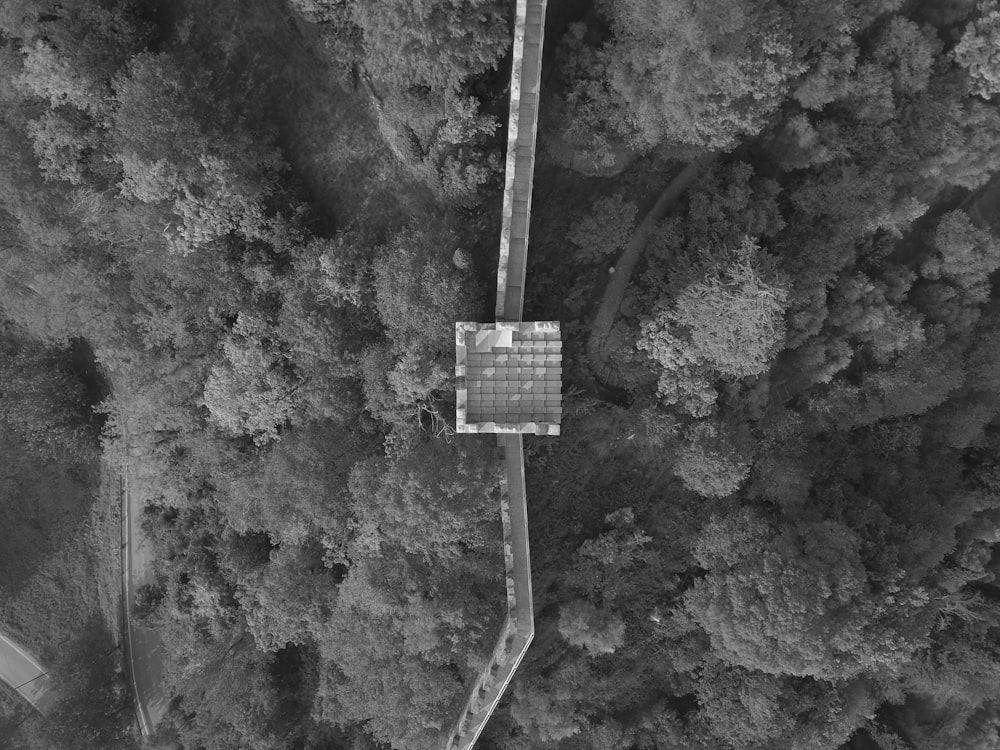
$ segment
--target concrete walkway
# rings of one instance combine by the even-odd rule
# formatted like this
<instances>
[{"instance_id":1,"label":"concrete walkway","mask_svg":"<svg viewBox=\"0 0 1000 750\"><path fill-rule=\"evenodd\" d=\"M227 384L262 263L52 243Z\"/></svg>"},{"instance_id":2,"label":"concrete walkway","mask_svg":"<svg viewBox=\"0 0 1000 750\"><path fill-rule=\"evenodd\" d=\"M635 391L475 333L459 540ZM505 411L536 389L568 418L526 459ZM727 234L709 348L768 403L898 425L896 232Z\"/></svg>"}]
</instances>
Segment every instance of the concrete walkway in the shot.
<instances>
[{"instance_id":1,"label":"concrete walkway","mask_svg":"<svg viewBox=\"0 0 1000 750\"><path fill-rule=\"evenodd\" d=\"M504 200L497 279L496 321L520 322L522 318L535 153L546 0L517 0L515 20ZM491 658L473 685L466 703L445 742L445 750L471 750L510 683L534 636L533 610L522 434L499 434L497 438L505 453L505 479L502 485L501 514L503 529L507 593L507 613Z\"/></svg>"},{"instance_id":2,"label":"concrete walkway","mask_svg":"<svg viewBox=\"0 0 1000 750\"><path fill-rule=\"evenodd\" d=\"M33 655L5 635L0 634L0 679L8 685L38 711L45 716L57 702L57 695L53 688L52 679L48 672Z\"/></svg>"},{"instance_id":3,"label":"concrete walkway","mask_svg":"<svg viewBox=\"0 0 1000 750\"><path fill-rule=\"evenodd\" d=\"M127 465L121 472L122 534L122 593L129 674L135 700L137 719L143 736L149 736L166 713L170 701L163 686L163 667L160 637L156 631L133 624L130 610L137 591L142 585L153 582L153 565L154 551L151 544L144 534L140 524L141 502L129 492L129 473Z\"/></svg>"},{"instance_id":4,"label":"concrete walkway","mask_svg":"<svg viewBox=\"0 0 1000 750\"><path fill-rule=\"evenodd\" d=\"M532 197L545 18L546 0L518 0L516 10L511 81L504 197L497 282L496 317L498 321L520 321L522 316L531 202Z\"/></svg>"}]
</instances>

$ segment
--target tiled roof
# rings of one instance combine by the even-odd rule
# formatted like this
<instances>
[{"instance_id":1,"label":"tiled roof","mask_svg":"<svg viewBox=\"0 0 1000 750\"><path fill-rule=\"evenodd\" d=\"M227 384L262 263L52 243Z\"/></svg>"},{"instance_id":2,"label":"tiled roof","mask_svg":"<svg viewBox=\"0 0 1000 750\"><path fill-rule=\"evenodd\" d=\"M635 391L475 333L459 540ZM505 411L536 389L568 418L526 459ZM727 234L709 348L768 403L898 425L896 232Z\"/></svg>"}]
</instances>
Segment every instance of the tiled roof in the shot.
<instances>
[{"instance_id":1,"label":"tiled roof","mask_svg":"<svg viewBox=\"0 0 1000 750\"><path fill-rule=\"evenodd\" d=\"M456 373L458 377L457 428L459 432L528 432L542 434L558 434L561 417L561 336L558 322L531 322L527 323L456 323Z\"/></svg>"}]
</instances>

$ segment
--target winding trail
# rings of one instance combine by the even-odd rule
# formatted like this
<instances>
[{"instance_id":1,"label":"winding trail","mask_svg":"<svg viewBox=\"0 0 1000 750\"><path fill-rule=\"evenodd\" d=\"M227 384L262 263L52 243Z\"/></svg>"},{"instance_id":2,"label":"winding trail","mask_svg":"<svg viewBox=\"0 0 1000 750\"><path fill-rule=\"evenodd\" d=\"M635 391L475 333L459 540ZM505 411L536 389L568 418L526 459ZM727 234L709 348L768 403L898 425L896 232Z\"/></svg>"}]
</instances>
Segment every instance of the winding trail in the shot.
<instances>
[{"instance_id":1,"label":"winding trail","mask_svg":"<svg viewBox=\"0 0 1000 750\"><path fill-rule=\"evenodd\" d=\"M618 385L609 381L612 369L608 363L609 353L606 346L617 318L631 278L658 224L669 208L683 193L703 170L716 159L716 154L707 154L686 165L669 184L646 215L615 265L615 272L606 287L592 324L586 350L592 370L599 379L609 385Z\"/></svg>"}]
</instances>

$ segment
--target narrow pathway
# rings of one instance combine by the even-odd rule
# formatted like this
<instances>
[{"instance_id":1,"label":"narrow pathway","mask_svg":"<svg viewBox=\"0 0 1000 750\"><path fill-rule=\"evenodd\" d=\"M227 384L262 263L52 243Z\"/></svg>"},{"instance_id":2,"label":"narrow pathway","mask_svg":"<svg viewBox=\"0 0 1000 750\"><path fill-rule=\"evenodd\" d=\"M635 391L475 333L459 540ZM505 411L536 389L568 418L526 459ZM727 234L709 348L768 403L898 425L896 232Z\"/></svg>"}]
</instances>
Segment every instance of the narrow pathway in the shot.
<instances>
[{"instance_id":1,"label":"narrow pathway","mask_svg":"<svg viewBox=\"0 0 1000 750\"><path fill-rule=\"evenodd\" d=\"M0 633L0 679L9 686L43 716L51 710L57 699L57 695L53 688L52 680L47 669L40 664L35 657L8 637Z\"/></svg>"},{"instance_id":2,"label":"narrow pathway","mask_svg":"<svg viewBox=\"0 0 1000 750\"><path fill-rule=\"evenodd\" d=\"M546 0L517 0L510 93L510 106L503 211L497 284L496 320L520 321L523 309L527 249L533 181Z\"/></svg>"},{"instance_id":3,"label":"narrow pathway","mask_svg":"<svg viewBox=\"0 0 1000 750\"><path fill-rule=\"evenodd\" d=\"M517 0L514 34L504 198L497 279L496 320L517 322L522 320L527 249L534 167L546 0ZM446 750L471 750L512 679L534 636L534 627L524 468L523 440L521 434L501 434L496 437L504 450L506 477L502 485L501 516L503 527L507 596L507 612L490 660L473 685L468 698L445 744Z\"/></svg>"},{"instance_id":4,"label":"narrow pathway","mask_svg":"<svg viewBox=\"0 0 1000 750\"><path fill-rule=\"evenodd\" d=\"M144 535L139 521L140 503L129 491L128 466L121 468L122 548L122 603L130 681L135 699L136 717L142 734L149 737L168 709L168 697L163 686L161 639L155 630L138 626L131 621L131 606L138 588L151 580L153 550Z\"/></svg>"},{"instance_id":5,"label":"narrow pathway","mask_svg":"<svg viewBox=\"0 0 1000 750\"><path fill-rule=\"evenodd\" d=\"M715 159L715 154L708 154L688 164L667 186L635 232L615 266L615 271L606 288L592 324L587 346L587 355L592 371L605 384L614 386L618 384L610 382L609 353L606 346L617 318L631 278L657 225L672 204L678 199L705 167Z\"/></svg>"}]
</instances>

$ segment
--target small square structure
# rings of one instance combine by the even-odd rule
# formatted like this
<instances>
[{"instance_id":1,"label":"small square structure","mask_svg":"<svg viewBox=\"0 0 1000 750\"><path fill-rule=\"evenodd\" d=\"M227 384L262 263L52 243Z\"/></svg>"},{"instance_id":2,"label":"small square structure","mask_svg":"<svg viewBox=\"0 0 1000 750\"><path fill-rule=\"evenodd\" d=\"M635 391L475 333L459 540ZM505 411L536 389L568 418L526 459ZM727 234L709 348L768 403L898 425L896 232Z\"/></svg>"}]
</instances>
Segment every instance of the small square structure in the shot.
<instances>
[{"instance_id":1,"label":"small square structure","mask_svg":"<svg viewBox=\"0 0 1000 750\"><path fill-rule=\"evenodd\" d=\"M456 431L462 433L522 433L558 436L561 422L561 332L559 322L543 321L539 322L456 323L456 374L457 380Z\"/></svg>"}]
</instances>

